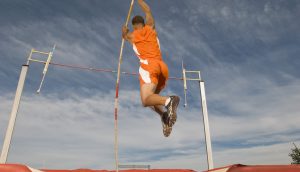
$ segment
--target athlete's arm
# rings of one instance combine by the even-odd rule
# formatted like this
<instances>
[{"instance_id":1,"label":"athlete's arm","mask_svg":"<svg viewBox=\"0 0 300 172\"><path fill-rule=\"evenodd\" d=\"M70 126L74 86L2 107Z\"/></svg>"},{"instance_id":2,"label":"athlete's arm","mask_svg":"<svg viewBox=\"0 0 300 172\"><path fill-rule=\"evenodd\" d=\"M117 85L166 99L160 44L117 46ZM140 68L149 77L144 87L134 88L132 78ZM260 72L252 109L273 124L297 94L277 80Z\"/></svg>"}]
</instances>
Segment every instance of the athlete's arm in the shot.
<instances>
[{"instance_id":1,"label":"athlete's arm","mask_svg":"<svg viewBox=\"0 0 300 172\"><path fill-rule=\"evenodd\" d=\"M150 7L148 6L144 0L138 0L138 3L142 9L143 13L144 12L146 16L146 25L148 25L153 28L155 28L155 22L152 14L151 11Z\"/></svg>"},{"instance_id":2,"label":"athlete's arm","mask_svg":"<svg viewBox=\"0 0 300 172\"><path fill-rule=\"evenodd\" d=\"M124 26L122 28L122 36L123 38L131 43L132 43L133 39L133 34L129 31L128 27Z\"/></svg>"}]
</instances>

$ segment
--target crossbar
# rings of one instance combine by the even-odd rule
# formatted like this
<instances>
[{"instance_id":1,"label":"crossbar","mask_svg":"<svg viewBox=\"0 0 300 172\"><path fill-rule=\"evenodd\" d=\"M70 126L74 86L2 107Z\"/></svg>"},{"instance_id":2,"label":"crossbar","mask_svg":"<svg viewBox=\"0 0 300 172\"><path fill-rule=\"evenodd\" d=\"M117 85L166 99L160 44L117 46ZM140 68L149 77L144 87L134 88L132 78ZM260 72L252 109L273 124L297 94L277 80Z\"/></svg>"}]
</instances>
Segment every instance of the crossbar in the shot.
<instances>
[{"instance_id":1,"label":"crossbar","mask_svg":"<svg viewBox=\"0 0 300 172\"><path fill-rule=\"evenodd\" d=\"M31 51L34 53L44 54L45 55L49 55L49 52L43 52L35 50Z\"/></svg>"}]
</instances>

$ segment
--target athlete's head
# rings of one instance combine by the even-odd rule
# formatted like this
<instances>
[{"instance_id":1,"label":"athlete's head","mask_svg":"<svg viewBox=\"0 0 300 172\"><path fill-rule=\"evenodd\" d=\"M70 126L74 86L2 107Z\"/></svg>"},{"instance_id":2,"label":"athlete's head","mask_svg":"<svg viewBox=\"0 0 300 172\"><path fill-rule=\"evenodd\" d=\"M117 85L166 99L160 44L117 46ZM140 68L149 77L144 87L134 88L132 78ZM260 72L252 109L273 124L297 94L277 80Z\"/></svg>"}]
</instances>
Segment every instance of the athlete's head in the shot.
<instances>
[{"instance_id":1,"label":"athlete's head","mask_svg":"<svg viewBox=\"0 0 300 172\"><path fill-rule=\"evenodd\" d=\"M143 28L145 25L144 18L142 16L136 15L138 16L133 17L132 22L133 29L136 30Z\"/></svg>"}]
</instances>

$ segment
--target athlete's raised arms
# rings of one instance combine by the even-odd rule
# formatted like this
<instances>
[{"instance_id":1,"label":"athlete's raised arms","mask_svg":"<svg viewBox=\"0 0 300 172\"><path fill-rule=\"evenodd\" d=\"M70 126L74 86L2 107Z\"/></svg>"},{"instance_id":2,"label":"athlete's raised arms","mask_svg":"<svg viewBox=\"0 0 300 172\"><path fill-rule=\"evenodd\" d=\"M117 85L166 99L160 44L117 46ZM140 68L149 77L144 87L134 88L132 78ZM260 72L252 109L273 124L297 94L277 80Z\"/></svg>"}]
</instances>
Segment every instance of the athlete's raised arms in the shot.
<instances>
[{"instance_id":1,"label":"athlete's raised arms","mask_svg":"<svg viewBox=\"0 0 300 172\"><path fill-rule=\"evenodd\" d=\"M151 28L155 29L155 24L154 19L151 12L150 7L146 4L144 0L138 0L138 3L144 13L145 13L146 17L146 21L145 23L143 17L139 16L135 16L132 21L133 27L134 30L138 30L143 28L146 25L150 26ZM133 43L133 36L134 36L132 32L130 32L127 26L123 26L122 31L122 36L123 38L131 43Z\"/></svg>"},{"instance_id":2,"label":"athlete's raised arms","mask_svg":"<svg viewBox=\"0 0 300 172\"><path fill-rule=\"evenodd\" d=\"M148 6L144 0L138 0L138 3L142 9L143 13L144 12L146 16L146 25L148 25L153 28L155 28L155 22L152 14L151 11L150 7Z\"/></svg>"}]
</instances>

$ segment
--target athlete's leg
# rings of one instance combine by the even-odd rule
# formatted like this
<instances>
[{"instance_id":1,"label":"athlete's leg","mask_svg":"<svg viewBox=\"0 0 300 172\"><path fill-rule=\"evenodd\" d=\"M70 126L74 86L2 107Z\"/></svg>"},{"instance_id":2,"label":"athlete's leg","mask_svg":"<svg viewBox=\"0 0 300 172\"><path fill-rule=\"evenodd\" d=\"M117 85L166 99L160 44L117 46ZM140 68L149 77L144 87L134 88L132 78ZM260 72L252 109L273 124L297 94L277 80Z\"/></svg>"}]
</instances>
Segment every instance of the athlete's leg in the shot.
<instances>
[{"instance_id":1,"label":"athlete's leg","mask_svg":"<svg viewBox=\"0 0 300 172\"><path fill-rule=\"evenodd\" d=\"M153 85L153 89L149 89L152 91L146 90L145 92L145 87L143 91L141 87L141 96L142 102L145 107L146 103L147 99L148 101L147 97L151 96L154 97L151 95L156 95L156 97L158 97L160 92L160 91L155 84L153 84L150 86L147 87L152 87ZM147 106L150 108L154 111L162 118L163 118L164 122L167 122L167 116L168 116L164 106L160 105L156 105L152 106ZM154 92L153 94L153 90L155 90Z\"/></svg>"},{"instance_id":2,"label":"athlete's leg","mask_svg":"<svg viewBox=\"0 0 300 172\"><path fill-rule=\"evenodd\" d=\"M162 108L157 108L156 106L149 106L149 108L150 108L159 115L162 116L164 112L164 111L160 109Z\"/></svg>"},{"instance_id":3,"label":"athlete's leg","mask_svg":"<svg viewBox=\"0 0 300 172\"><path fill-rule=\"evenodd\" d=\"M149 61L149 65L145 65L141 64L139 71L140 77L140 83L141 87L140 88L141 100L144 107L149 107L151 108L160 115L162 123L164 136L168 137L171 134L172 128L177 118L176 113L176 109L179 102L179 97L175 96L165 97L159 95L160 91L165 87L168 76L168 71L167 67L163 62L157 61ZM165 111L163 106L167 107Z\"/></svg>"},{"instance_id":4,"label":"athlete's leg","mask_svg":"<svg viewBox=\"0 0 300 172\"><path fill-rule=\"evenodd\" d=\"M163 106L161 105L156 105L154 106L153 107L153 108L155 111L156 112L161 116L164 115L162 114L166 112L164 104ZM154 93L159 95L161 91L161 90L156 89L155 91L156 92Z\"/></svg>"},{"instance_id":5,"label":"athlete's leg","mask_svg":"<svg viewBox=\"0 0 300 172\"><path fill-rule=\"evenodd\" d=\"M140 92L141 96L141 100L144 107L155 106L159 106L157 105L164 106L166 101L167 101L168 97L160 96L160 95L155 93L157 84L152 83L143 84L141 87L141 91Z\"/></svg>"},{"instance_id":6,"label":"athlete's leg","mask_svg":"<svg viewBox=\"0 0 300 172\"><path fill-rule=\"evenodd\" d=\"M164 106L165 102L168 98L168 97L159 96L160 90L156 89L157 87L157 85L153 84L143 84L141 87L141 98L142 102L145 107L149 107L156 112L160 116L162 124L163 132L164 136L167 137L171 134L172 129L173 128L168 125L169 123L168 113L164 110Z\"/></svg>"},{"instance_id":7,"label":"athlete's leg","mask_svg":"<svg viewBox=\"0 0 300 172\"><path fill-rule=\"evenodd\" d=\"M153 106L148 106L159 115L162 117L164 114L165 113L166 113L165 107L161 105L157 105ZM161 91L157 90L156 89L155 94L159 94L160 92Z\"/></svg>"}]
</instances>

